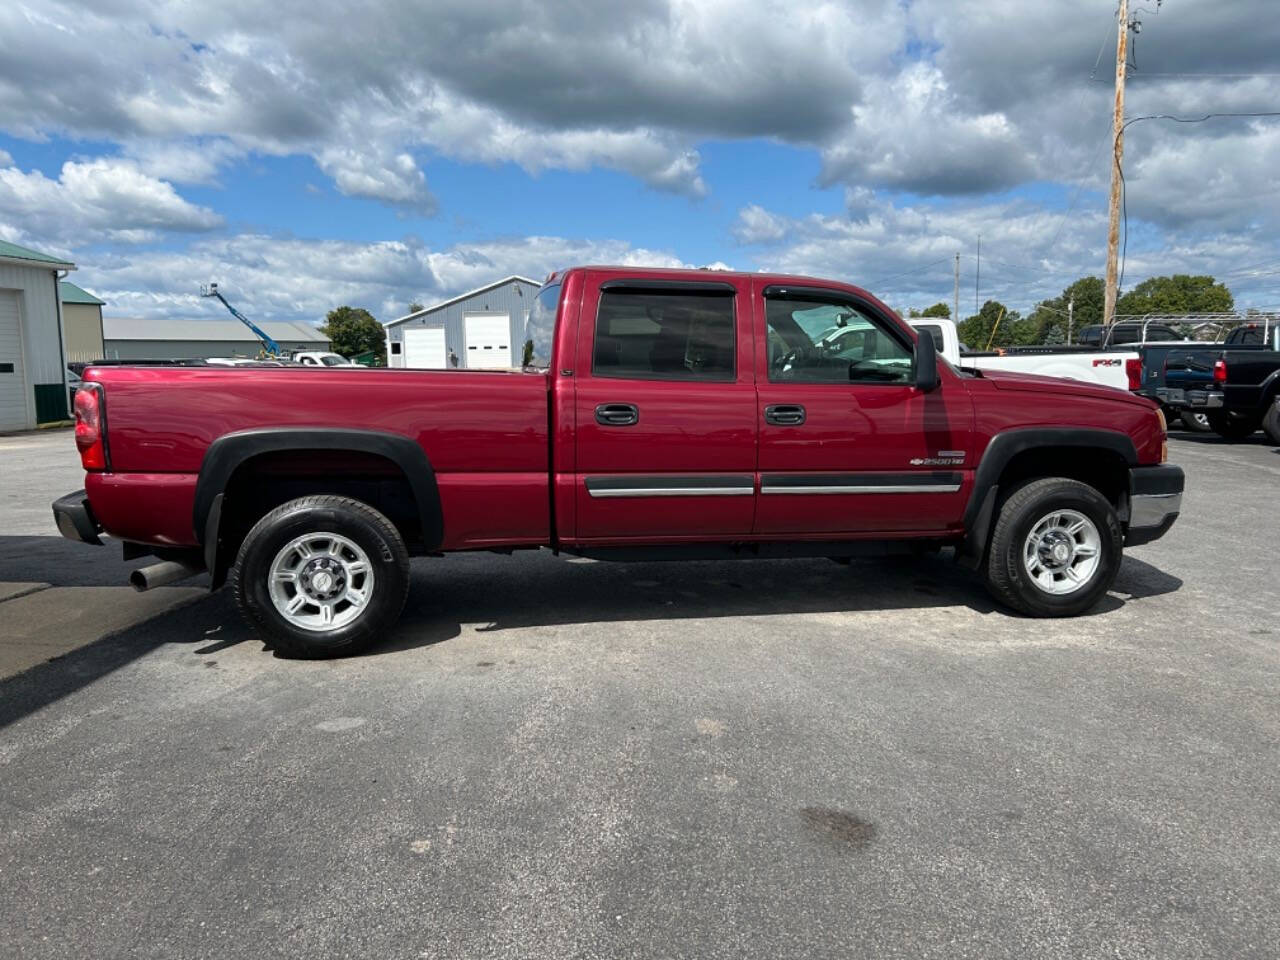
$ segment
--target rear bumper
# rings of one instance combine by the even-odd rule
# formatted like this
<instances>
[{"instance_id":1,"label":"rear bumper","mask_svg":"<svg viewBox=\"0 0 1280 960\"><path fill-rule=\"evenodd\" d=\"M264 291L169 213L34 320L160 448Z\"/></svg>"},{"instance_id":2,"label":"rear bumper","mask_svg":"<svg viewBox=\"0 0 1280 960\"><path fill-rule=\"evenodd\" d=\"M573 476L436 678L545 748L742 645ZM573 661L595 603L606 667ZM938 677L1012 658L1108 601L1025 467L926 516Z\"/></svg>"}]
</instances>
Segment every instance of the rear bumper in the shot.
<instances>
[{"instance_id":1,"label":"rear bumper","mask_svg":"<svg viewBox=\"0 0 1280 960\"><path fill-rule=\"evenodd\" d=\"M1158 400L1168 406L1176 408L1214 409L1221 408L1223 404L1223 395L1219 392L1200 390L1186 390L1174 388L1159 388L1156 392Z\"/></svg>"},{"instance_id":2,"label":"rear bumper","mask_svg":"<svg viewBox=\"0 0 1280 960\"><path fill-rule=\"evenodd\" d=\"M103 529L94 516L84 489L62 497L52 503L52 508L56 525L63 536L71 540L96 545L103 545L98 535Z\"/></svg>"},{"instance_id":3,"label":"rear bumper","mask_svg":"<svg viewBox=\"0 0 1280 960\"><path fill-rule=\"evenodd\" d=\"M1184 472L1177 466L1167 464L1158 466L1130 468L1129 524L1125 540L1125 546L1137 546L1159 539L1171 528L1179 513L1185 480Z\"/></svg>"}]
</instances>

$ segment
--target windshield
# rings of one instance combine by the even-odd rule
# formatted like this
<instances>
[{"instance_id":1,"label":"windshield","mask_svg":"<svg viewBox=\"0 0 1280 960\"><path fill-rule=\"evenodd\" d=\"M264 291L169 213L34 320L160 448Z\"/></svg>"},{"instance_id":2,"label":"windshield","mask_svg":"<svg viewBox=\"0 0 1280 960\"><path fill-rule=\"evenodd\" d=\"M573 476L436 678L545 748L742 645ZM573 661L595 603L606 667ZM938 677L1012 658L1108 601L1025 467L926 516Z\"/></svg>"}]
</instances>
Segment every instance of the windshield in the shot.
<instances>
[{"instance_id":1,"label":"windshield","mask_svg":"<svg viewBox=\"0 0 1280 960\"><path fill-rule=\"evenodd\" d=\"M327 366L343 366L348 365L348 361L344 358L335 354L326 354L321 357L321 362Z\"/></svg>"}]
</instances>

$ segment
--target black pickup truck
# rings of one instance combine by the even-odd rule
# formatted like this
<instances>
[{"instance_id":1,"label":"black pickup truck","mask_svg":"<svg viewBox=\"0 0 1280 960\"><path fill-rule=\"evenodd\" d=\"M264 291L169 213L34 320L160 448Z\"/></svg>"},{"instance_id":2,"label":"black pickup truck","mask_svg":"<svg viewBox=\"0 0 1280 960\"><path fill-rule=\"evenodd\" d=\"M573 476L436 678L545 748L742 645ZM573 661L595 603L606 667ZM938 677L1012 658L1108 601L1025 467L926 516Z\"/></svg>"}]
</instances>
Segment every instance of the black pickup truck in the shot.
<instances>
[{"instance_id":1,"label":"black pickup truck","mask_svg":"<svg viewBox=\"0 0 1280 960\"><path fill-rule=\"evenodd\" d=\"M1123 349L1137 352L1140 358L1139 371L1134 392L1160 404L1170 424L1180 418L1187 429L1202 432L1212 429L1205 410L1192 407L1186 403L1185 392L1191 379L1197 388L1209 380L1213 362L1223 350L1258 350L1267 347L1265 340L1271 329L1269 325L1250 322L1230 329L1220 340L1209 342L1187 339L1180 334L1171 338L1172 327L1152 324L1147 327L1148 340L1134 342ZM1182 371L1185 375L1178 384L1167 384L1166 377L1171 369L1176 376ZM1188 371L1204 369L1203 377L1192 377Z\"/></svg>"},{"instance_id":2,"label":"black pickup truck","mask_svg":"<svg viewBox=\"0 0 1280 960\"><path fill-rule=\"evenodd\" d=\"M1166 359L1163 385L1157 389L1157 399L1162 405L1181 411L1185 420L1189 413L1203 412L1213 430L1226 439L1245 439L1262 427L1273 442L1280 444L1280 326L1259 326L1238 328L1245 331L1234 347L1223 349L1230 344L1215 344L1171 351Z\"/></svg>"}]
</instances>

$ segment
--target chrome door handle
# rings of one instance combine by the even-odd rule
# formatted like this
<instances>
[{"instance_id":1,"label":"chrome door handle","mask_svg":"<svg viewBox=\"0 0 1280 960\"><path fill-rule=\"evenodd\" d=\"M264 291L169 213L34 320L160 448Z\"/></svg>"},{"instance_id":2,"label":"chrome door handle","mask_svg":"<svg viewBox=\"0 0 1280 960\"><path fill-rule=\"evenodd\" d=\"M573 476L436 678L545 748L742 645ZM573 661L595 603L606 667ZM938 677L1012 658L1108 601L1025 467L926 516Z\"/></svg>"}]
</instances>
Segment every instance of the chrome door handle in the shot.
<instances>
[{"instance_id":1,"label":"chrome door handle","mask_svg":"<svg viewBox=\"0 0 1280 960\"><path fill-rule=\"evenodd\" d=\"M782 426L793 426L804 425L806 418L806 412L803 406L796 404L779 404L767 406L765 410L765 420L768 424Z\"/></svg>"},{"instance_id":2,"label":"chrome door handle","mask_svg":"<svg viewBox=\"0 0 1280 960\"><path fill-rule=\"evenodd\" d=\"M598 405L595 409L595 418L597 423L603 426L627 426L634 425L638 422L639 416L638 408L634 404L620 403L607 403Z\"/></svg>"}]
</instances>

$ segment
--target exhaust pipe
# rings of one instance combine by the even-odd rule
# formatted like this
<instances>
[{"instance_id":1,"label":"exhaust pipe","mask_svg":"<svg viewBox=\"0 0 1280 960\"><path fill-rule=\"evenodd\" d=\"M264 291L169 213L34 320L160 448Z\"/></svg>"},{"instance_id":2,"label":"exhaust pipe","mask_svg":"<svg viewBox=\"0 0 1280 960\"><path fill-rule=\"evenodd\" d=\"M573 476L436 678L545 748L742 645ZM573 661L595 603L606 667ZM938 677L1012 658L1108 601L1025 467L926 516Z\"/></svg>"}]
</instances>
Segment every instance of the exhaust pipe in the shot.
<instances>
[{"instance_id":1,"label":"exhaust pipe","mask_svg":"<svg viewBox=\"0 0 1280 960\"><path fill-rule=\"evenodd\" d=\"M129 576L129 583L139 592L188 578L202 572L201 568L193 565L172 561L164 561L140 568L131 572Z\"/></svg>"}]
</instances>

